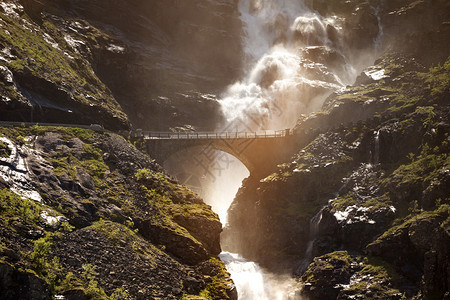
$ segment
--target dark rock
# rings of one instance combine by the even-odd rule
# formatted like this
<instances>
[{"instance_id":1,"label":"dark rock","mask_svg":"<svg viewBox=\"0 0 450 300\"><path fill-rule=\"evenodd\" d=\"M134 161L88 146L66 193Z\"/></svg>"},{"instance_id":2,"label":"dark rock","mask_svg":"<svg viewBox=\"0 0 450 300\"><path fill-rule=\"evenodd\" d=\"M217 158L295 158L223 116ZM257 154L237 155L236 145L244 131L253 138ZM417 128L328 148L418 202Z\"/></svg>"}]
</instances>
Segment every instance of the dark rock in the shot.
<instances>
[{"instance_id":1,"label":"dark rock","mask_svg":"<svg viewBox=\"0 0 450 300\"><path fill-rule=\"evenodd\" d=\"M6 300L21 299L35 299L37 300L52 299L49 288L45 281L41 279L34 274L16 270L14 267L6 263L0 263L0 284L1 298Z\"/></svg>"},{"instance_id":2,"label":"dark rock","mask_svg":"<svg viewBox=\"0 0 450 300\"><path fill-rule=\"evenodd\" d=\"M67 300L86 300L91 299L85 292L84 290L80 289L74 289L66 291L64 294L63 294Z\"/></svg>"}]
</instances>

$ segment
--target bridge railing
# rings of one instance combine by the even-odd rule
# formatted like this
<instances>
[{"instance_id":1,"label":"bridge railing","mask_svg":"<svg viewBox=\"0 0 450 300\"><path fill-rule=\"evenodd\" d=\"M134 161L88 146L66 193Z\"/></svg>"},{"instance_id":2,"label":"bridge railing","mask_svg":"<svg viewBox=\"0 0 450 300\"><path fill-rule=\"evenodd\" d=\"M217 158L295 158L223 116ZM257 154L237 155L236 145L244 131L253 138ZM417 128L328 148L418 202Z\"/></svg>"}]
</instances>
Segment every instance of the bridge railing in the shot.
<instances>
[{"instance_id":1,"label":"bridge railing","mask_svg":"<svg viewBox=\"0 0 450 300\"><path fill-rule=\"evenodd\" d=\"M246 138L244 139L259 138L268 138L283 137L293 134L289 128L285 130L273 130L254 132L157 132L145 131L139 132L139 135L146 139L239 139Z\"/></svg>"}]
</instances>

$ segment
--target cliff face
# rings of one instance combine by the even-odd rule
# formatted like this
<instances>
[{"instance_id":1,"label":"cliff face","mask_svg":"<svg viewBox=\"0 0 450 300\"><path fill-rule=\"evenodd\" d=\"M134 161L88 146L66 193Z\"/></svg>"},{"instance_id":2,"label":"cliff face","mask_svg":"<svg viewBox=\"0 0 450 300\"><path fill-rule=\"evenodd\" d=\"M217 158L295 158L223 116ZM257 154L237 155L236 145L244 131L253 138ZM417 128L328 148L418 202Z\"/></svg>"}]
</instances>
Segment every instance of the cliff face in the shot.
<instances>
[{"instance_id":1,"label":"cliff face","mask_svg":"<svg viewBox=\"0 0 450 300\"><path fill-rule=\"evenodd\" d=\"M0 129L0 229L1 233L0 256L0 290L2 299L51 299L54 294L64 295L68 299L147 299L152 298L175 299L185 296L201 294L211 299L232 299L236 297L235 291L222 262L216 257L220 252L219 236L221 231L221 225L216 214L194 193L163 174L161 168L148 157L122 138L113 134L94 132L90 130L35 126L30 128L7 127Z\"/></svg>"},{"instance_id":2,"label":"cliff face","mask_svg":"<svg viewBox=\"0 0 450 300\"><path fill-rule=\"evenodd\" d=\"M285 163L274 167L274 173L264 178L249 177L244 182L229 210L229 224L223 235L231 249L275 271L288 268L298 275L299 283L297 294L310 299L353 299L359 297L370 299L399 299L403 296L430 299L448 298L448 248L450 236L448 225L449 209L449 140L450 62L448 58L448 3L420 1L408 3L395 1L378 3L388 50L358 77L354 85L330 96L320 111L300 118L295 129L299 150ZM366 6L353 1L317 2L313 4L324 13L350 14L347 26L351 26L352 20ZM412 21L419 15L429 21L422 26ZM431 55L426 53L432 46ZM364 21L360 26L365 31Z\"/></svg>"},{"instance_id":3,"label":"cliff face","mask_svg":"<svg viewBox=\"0 0 450 300\"><path fill-rule=\"evenodd\" d=\"M233 79L237 77L240 64L240 25L234 1L198 1L187 3L176 1L167 2L155 1L38 1L32 0L14 1L2 1L0 12L2 21L2 76L1 83L3 94L0 113L3 120L72 123L100 123L111 129L122 129L129 126L129 120L137 127L152 129L167 129L175 126L192 125L211 129L221 117L215 98L203 94L220 91ZM206 108L205 117L194 120L186 111Z\"/></svg>"}]
</instances>

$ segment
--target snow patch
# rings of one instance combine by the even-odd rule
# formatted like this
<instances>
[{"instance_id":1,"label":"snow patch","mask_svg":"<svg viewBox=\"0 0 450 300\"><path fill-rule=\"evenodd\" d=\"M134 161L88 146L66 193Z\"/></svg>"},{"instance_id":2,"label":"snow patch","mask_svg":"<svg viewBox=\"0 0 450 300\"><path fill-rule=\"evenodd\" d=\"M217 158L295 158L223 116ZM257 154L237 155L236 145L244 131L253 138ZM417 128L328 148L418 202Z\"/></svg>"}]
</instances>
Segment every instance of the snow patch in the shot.
<instances>
[{"instance_id":1,"label":"snow patch","mask_svg":"<svg viewBox=\"0 0 450 300\"><path fill-rule=\"evenodd\" d=\"M346 211L335 211L334 216L339 223L346 224L350 224L362 222L362 223L375 224L375 220L370 219L368 215L369 210L373 207L359 207L355 205L351 205L353 206L349 206L344 210Z\"/></svg>"},{"instance_id":2,"label":"snow patch","mask_svg":"<svg viewBox=\"0 0 450 300\"><path fill-rule=\"evenodd\" d=\"M57 49L59 49L59 45L58 44L51 36L46 33L43 34L43 39L54 48Z\"/></svg>"},{"instance_id":3,"label":"snow patch","mask_svg":"<svg viewBox=\"0 0 450 300\"><path fill-rule=\"evenodd\" d=\"M49 226L54 227L58 225L61 222L68 221L66 220L68 219L63 216L56 216L56 217L49 215L49 212L47 211L43 211L40 215L44 222L46 224Z\"/></svg>"},{"instance_id":4,"label":"snow patch","mask_svg":"<svg viewBox=\"0 0 450 300\"><path fill-rule=\"evenodd\" d=\"M0 166L0 177L10 186L10 190L17 194L21 196L38 202L42 202L42 198L38 192L34 188L32 179L29 177L29 173L26 164L26 162L23 158L20 152L28 152L28 148L24 146L25 147L20 148L16 147L12 141L5 137L0 137L0 141L1 141L7 144L11 151L10 156L5 158L0 158L1 163Z\"/></svg>"},{"instance_id":5,"label":"snow patch","mask_svg":"<svg viewBox=\"0 0 450 300\"><path fill-rule=\"evenodd\" d=\"M64 35L64 38L67 43L75 52L79 53L78 49L80 46L81 45L85 45L85 43L83 41L75 39L69 35Z\"/></svg>"},{"instance_id":6,"label":"snow patch","mask_svg":"<svg viewBox=\"0 0 450 300\"><path fill-rule=\"evenodd\" d=\"M24 7L19 4L13 3L9 3L11 2L6 3L2 1L1 3L0 1L0 5L7 16L15 18L20 18L19 12L22 12Z\"/></svg>"},{"instance_id":7,"label":"snow patch","mask_svg":"<svg viewBox=\"0 0 450 300\"><path fill-rule=\"evenodd\" d=\"M372 66L365 71L364 72L366 75L376 81L380 80L384 78L388 78L389 76L385 74L385 69L381 69L380 67Z\"/></svg>"}]
</instances>

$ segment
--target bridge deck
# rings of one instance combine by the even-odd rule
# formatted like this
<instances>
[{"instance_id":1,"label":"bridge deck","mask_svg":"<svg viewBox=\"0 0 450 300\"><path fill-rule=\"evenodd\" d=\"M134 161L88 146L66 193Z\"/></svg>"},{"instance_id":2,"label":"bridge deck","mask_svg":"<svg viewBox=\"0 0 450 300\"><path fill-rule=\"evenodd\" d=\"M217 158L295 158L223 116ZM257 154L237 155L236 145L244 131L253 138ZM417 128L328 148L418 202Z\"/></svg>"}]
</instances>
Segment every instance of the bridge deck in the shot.
<instances>
[{"instance_id":1,"label":"bridge deck","mask_svg":"<svg viewBox=\"0 0 450 300\"><path fill-rule=\"evenodd\" d=\"M141 136L145 139L206 139L246 139L269 138L278 138L287 136L292 135L291 130L285 130L257 132L156 132L142 131L141 133L137 132L137 134Z\"/></svg>"}]
</instances>

